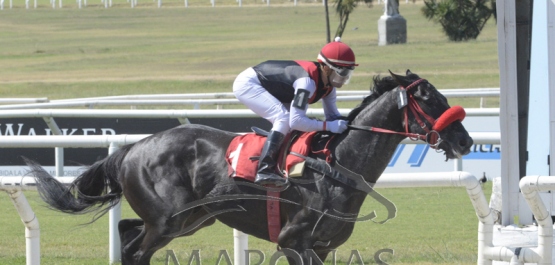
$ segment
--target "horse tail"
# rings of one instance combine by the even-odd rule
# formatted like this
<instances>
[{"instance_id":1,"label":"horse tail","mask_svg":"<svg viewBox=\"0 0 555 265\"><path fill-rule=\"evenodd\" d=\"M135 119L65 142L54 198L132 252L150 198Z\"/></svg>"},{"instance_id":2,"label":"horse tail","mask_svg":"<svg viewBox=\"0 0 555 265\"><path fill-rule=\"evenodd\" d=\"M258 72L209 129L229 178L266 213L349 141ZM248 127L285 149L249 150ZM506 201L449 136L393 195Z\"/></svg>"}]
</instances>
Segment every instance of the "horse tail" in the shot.
<instances>
[{"instance_id":1,"label":"horse tail","mask_svg":"<svg viewBox=\"0 0 555 265\"><path fill-rule=\"evenodd\" d=\"M102 216L112 208L120 201L122 194L122 186L118 179L118 175L123 160L129 151L133 144L129 144L122 147L112 154L102 160L96 162L80 175L68 186L58 181L47 172L36 162L24 157L25 162L31 169L29 173L34 176L37 184L37 189L40 196L51 208L65 213L74 214L82 214L92 212L96 212L91 223L95 221Z\"/></svg>"}]
</instances>

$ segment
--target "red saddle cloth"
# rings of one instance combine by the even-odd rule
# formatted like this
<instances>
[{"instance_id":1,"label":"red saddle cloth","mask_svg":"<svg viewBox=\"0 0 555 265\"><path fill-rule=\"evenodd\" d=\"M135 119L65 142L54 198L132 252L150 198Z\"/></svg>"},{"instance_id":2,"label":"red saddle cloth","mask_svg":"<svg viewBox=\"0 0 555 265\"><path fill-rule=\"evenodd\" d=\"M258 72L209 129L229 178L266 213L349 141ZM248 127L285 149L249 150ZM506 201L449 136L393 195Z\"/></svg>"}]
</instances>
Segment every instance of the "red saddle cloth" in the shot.
<instances>
[{"instance_id":1,"label":"red saddle cloth","mask_svg":"<svg viewBox=\"0 0 555 265\"><path fill-rule=\"evenodd\" d=\"M229 176L234 177L242 178L253 182L256 175L258 164L258 159L261 153L262 148L267 137L261 136L251 133L242 135L238 136L233 139L228 147L226 154L226 160L228 164L228 170ZM283 155L281 155L278 161L278 165L282 165L279 169L283 169L285 176L288 176L290 169L295 165L305 160L300 157L290 154L290 152L294 152L306 156L310 153L310 144L316 132L304 132L290 145L289 151L284 150L286 144L283 145L280 154L286 154L285 164L283 167Z\"/></svg>"}]
</instances>

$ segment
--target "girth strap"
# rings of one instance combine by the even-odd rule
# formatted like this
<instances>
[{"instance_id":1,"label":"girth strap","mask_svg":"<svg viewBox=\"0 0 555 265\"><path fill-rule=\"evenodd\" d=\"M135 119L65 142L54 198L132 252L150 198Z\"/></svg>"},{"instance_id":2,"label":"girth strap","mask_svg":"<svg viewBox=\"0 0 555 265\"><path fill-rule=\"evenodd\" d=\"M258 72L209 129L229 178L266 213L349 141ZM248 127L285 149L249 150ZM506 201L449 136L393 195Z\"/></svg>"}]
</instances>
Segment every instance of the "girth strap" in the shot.
<instances>
[{"instance_id":1,"label":"girth strap","mask_svg":"<svg viewBox=\"0 0 555 265\"><path fill-rule=\"evenodd\" d=\"M268 190L267 193L268 198L266 202L267 204L267 212L268 228L269 238L271 242L278 243L278 238L281 231L280 202L279 200L280 196L280 192Z\"/></svg>"},{"instance_id":2,"label":"girth strap","mask_svg":"<svg viewBox=\"0 0 555 265\"><path fill-rule=\"evenodd\" d=\"M370 192L375 184L376 183L370 183L365 181L362 176L351 171L345 168L336 162L333 167L332 167L323 160L315 159L311 157L304 156L296 153L290 153L300 157L306 160L304 165L326 176L336 180L348 186L366 193Z\"/></svg>"}]
</instances>

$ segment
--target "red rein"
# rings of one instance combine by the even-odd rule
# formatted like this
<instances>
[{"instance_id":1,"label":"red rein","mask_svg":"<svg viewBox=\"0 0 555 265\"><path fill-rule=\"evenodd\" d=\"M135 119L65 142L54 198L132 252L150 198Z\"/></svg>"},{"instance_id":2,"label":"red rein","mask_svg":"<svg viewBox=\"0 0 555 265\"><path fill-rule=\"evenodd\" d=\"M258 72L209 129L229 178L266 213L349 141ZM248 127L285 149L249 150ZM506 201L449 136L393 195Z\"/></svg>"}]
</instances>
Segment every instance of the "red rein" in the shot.
<instances>
[{"instance_id":1,"label":"red rein","mask_svg":"<svg viewBox=\"0 0 555 265\"><path fill-rule=\"evenodd\" d=\"M431 148L436 149L441 142L438 133L444 129L452 123L457 121L461 121L465 118L466 114L464 110L461 106L453 106L448 109L438 118L434 120L431 116L427 115L420 107L412 96L411 94L408 98L408 103L404 110L405 122L405 132L399 132L386 129L373 127L369 126L349 125L349 128L353 129L370 131L383 133L398 134L408 137L414 140L421 140L427 142ZM426 131L426 135L423 135L409 132L408 123L408 108L412 112L415 118L422 128ZM334 137L333 135L327 143L324 149L319 151L313 151L313 153L323 153L326 157L326 162L331 163L331 152L328 146ZM407 87L402 89L408 90L415 87L422 82L427 81L424 79L419 79ZM423 118L428 121L432 126L431 131L422 119Z\"/></svg>"}]
</instances>

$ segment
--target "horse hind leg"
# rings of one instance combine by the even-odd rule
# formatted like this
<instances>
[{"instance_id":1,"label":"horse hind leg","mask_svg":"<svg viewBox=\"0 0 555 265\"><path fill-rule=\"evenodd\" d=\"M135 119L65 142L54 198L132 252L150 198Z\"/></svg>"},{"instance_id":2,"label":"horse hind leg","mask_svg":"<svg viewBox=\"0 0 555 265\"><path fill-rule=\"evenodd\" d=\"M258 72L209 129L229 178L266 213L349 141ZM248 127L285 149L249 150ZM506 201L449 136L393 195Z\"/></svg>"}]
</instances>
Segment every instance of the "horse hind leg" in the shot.
<instances>
[{"instance_id":1,"label":"horse hind leg","mask_svg":"<svg viewBox=\"0 0 555 265\"><path fill-rule=\"evenodd\" d=\"M140 219L124 219L119 222L118 226L119 236L120 234L121 247L122 265L134 264L133 258L133 254L137 252L145 233L143 233L144 227L144 221Z\"/></svg>"},{"instance_id":2,"label":"horse hind leg","mask_svg":"<svg viewBox=\"0 0 555 265\"><path fill-rule=\"evenodd\" d=\"M192 235L203 227L211 225L215 222L215 218L205 218L208 214L203 208L197 208L196 209L184 212L176 216L170 217L161 217L156 221L151 223L143 221L139 219L132 220L125 224L121 224L126 229L121 240L129 240L129 238L133 238L130 242L126 244L122 251L122 256L125 256L126 263L121 264L150 264L150 261L155 252L168 244L176 237ZM197 220L203 220L200 224Z\"/></svg>"},{"instance_id":3,"label":"horse hind leg","mask_svg":"<svg viewBox=\"0 0 555 265\"><path fill-rule=\"evenodd\" d=\"M125 265L131 264L136 265L145 264L149 264L151 258L156 251L162 248L172 241L174 237L167 236L180 232L182 226L192 213L188 212L172 217L172 210L164 207L160 204L148 209L154 209L155 211L141 217L141 219L132 219L122 220L118 225L122 246L122 264ZM143 209L140 209L139 213L143 213Z\"/></svg>"},{"instance_id":4,"label":"horse hind leg","mask_svg":"<svg viewBox=\"0 0 555 265\"><path fill-rule=\"evenodd\" d=\"M150 264L150 261L155 252L170 243L173 239L173 237L167 237L165 236L167 229L162 225L158 225L152 226L145 224L144 228L138 238L140 237L139 247L137 251L132 255L133 264L141 265L145 265Z\"/></svg>"}]
</instances>

